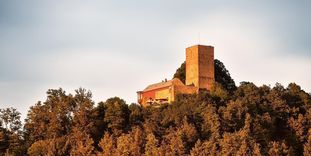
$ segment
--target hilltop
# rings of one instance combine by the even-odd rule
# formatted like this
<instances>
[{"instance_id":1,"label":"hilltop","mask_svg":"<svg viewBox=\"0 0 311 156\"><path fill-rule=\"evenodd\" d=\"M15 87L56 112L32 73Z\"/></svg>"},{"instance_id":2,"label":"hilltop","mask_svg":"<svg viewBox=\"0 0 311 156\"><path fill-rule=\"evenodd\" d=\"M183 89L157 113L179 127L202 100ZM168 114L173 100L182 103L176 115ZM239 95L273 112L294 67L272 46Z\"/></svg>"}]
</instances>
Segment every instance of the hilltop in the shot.
<instances>
[{"instance_id":1,"label":"hilltop","mask_svg":"<svg viewBox=\"0 0 311 156\"><path fill-rule=\"evenodd\" d=\"M74 94L67 93L62 89L48 89L46 101L38 102L30 108L23 126L20 121L20 113L15 109L1 109L0 142L0 155L8 154L17 155L72 155L178 155L190 155L194 156L201 155L311 155L311 95L302 90L299 85L292 83L285 87L278 83L272 87L266 85L258 86L250 82L243 82L237 86L222 62L215 59L215 84L210 91L201 91L196 94L178 95L176 100L172 103L164 104L157 108L153 107L142 107L136 104L128 104L119 97L113 97L97 104L92 100L92 93L83 88L77 89ZM174 76L185 82L185 63L177 70Z\"/></svg>"}]
</instances>

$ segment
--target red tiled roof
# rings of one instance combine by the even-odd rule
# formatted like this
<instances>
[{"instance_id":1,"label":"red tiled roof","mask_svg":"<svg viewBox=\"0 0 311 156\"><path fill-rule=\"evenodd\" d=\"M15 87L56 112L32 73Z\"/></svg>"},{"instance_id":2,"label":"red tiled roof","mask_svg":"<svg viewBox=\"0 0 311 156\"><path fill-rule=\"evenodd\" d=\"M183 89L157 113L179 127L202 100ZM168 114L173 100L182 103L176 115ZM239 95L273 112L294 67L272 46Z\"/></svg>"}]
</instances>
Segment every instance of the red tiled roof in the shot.
<instances>
[{"instance_id":1,"label":"red tiled roof","mask_svg":"<svg viewBox=\"0 0 311 156\"><path fill-rule=\"evenodd\" d=\"M175 85L173 86L181 86L185 85L177 78L174 78L174 79L164 82L163 82L152 84L145 88L143 91L144 92L157 89L163 88L171 86Z\"/></svg>"}]
</instances>

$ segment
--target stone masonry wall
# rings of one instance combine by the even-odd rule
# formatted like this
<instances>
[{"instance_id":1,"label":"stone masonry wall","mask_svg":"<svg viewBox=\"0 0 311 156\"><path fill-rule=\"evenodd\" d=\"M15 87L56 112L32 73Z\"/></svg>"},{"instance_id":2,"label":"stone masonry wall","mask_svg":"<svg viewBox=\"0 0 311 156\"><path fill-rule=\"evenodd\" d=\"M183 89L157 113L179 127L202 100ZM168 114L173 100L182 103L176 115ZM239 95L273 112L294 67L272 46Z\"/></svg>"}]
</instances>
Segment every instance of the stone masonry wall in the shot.
<instances>
[{"instance_id":1,"label":"stone masonry wall","mask_svg":"<svg viewBox=\"0 0 311 156\"><path fill-rule=\"evenodd\" d=\"M214 47L210 46L209 46L198 45L187 48L186 49L186 85L189 85L194 84L194 86L204 89L210 90L212 85L214 81Z\"/></svg>"}]
</instances>

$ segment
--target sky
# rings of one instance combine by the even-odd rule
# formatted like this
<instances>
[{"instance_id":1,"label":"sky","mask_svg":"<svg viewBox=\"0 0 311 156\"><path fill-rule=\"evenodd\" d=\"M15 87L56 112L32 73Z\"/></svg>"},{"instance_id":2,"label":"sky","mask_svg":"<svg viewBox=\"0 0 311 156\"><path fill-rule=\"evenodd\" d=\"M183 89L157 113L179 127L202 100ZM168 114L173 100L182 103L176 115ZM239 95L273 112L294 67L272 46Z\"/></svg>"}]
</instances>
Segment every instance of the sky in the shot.
<instances>
[{"instance_id":1,"label":"sky","mask_svg":"<svg viewBox=\"0 0 311 156\"><path fill-rule=\"evenodd\" d=\"M124 1L118 0L109 1L101 0L29 0L25 1L15 0L0 0L0 108L13 107L17 108L25 119L30 106L34 105L37 101L46 101L46 90L62 88L68 93L72 93L81 86L93 92L93 100L97 103L111 97L117 96L123 98L128 103L136 102L136 91L142 90L149 84L160 82L166 78L171 79L176 70L185 59L185 48L196 44L211 45L215 47L215 57L223 62L238 86L241 81L250 81L259 86L265 84L274 86L277 81L286 87L290 82L294 82L301 86L307 92L311 93L311 8L311 1L305 0L296 1L288 0L236 0L232 1L218 0L157 0L153 1L139 0Z\"/></svg>"}]
</instances>

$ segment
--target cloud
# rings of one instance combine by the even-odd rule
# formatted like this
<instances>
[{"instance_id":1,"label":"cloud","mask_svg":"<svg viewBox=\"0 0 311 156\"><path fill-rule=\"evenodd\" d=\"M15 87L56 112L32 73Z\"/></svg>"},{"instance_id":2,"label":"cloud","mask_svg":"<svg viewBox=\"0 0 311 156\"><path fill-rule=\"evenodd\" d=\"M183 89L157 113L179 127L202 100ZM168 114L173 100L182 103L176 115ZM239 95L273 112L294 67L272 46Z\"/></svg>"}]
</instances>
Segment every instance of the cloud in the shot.
<instances>
[{"instance_id":1,"label":"cloud","mask_svg":"<svg viewBox=\"0 0 311 156\"><path fill-rule=\"evenodd\" d=\"M72 92L80 86L92 90L96 103L112 96L119 96L125 99L128 103L136 102L136 91L144 88L149 84L159 82L166 78L170 79L176 70L185 59L185 47L195 44L208 44L215 46L215 56L225 63L236 82L245 81L252 81L259 85L264 84L273 84L277 81L284 84L295 81L310 93L311 87L308 81L310 64L310 38L309 1L303 1L299 3L288 1L279 2L275 1L246 1L242 0L223 3L219 1L146 1L101 1L97 0L89 1L40 1L32 0L25 2L11 0L0 2L0 100L1 107L13 106L19 108L25 115L28 108L38 100L45 100L45 92L50 88L62 87L68 92Z\"/></svg>"},{"instance_id":2,"label":"cloud","mask_svg":"<svg viewBox=\"0 0 311 156\"><path fill-rule=\"evenodd\" d=\"M308 47L306 46L298 48L296 44L287 44L288 38L283 39L276 35L274 30L271 31L270 20L256 18L256 16L241 14L239 12L228 14L222 10L208 16L200 16L192 20L189 25L186 25L175 32L180 45L184 45L188 43L190 45L198 43L198 32L201 35L200 44L209 44L215 46L215 57L223 61L237 83L244 81L249 81L254 82L258 85L269 84L274 85L277 81L286 85L291 82L295 82L302 86L307 92L310 92L311 86L307 80L310 74L306 72L311 66L311 57L302 50ZM295 52L292 51L296 48Z\"/></svg>"}]
</instances>

